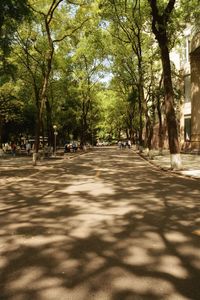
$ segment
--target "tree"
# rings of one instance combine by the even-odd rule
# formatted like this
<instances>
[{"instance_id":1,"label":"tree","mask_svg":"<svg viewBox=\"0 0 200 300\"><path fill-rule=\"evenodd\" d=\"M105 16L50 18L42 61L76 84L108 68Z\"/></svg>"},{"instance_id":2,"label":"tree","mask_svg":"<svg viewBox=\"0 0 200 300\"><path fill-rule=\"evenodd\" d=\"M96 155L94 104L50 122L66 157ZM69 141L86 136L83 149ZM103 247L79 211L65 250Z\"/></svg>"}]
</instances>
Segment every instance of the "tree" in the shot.
<instances>
[{"instance_id":1,"label":"tree","mask_svg":"<svg viewBox=\"0 0 200 300\"><path fill-rule=\"evenodd\" d=\"M21 111L23 104L19 96L19 82L14 82L10 80L6 82L0 86L0 146L2 145L3 139L3 135L5 139L6 134L5 133L5 123L7 127L9 123L16 124L16 122L20 119L21 113ZM17 126L14 126L15 130ZM8 135L6 136L10 138Z\"/></svg>"},{"instance_id":2,"label":"tree","mask_svg":"<svg viewBox=\"0 0 200 300\"><path fill-rule=\"evenodd\" d=\"M149 141L149 133L153 127L150 121L148 110L147 99L146 95L149 88L149 80L145 80L148 78L149 66L150 60L153 60L151 51L152 37L149 33L149 25L145 15L149 13L145 1L141 0L135 1L116 1L106 0L108 1L103 1L102 8L104 8L103 13L103 17L109 21L108 29L113 39L113 46L111 48L111 55L113 56L114 66L113 73L115 74L120 72L121 80L123 76L127 84L127 80L128 78L130 89L127 96L127 101L129 98L129 94L130 94L137 89L137 98L139 113L139 143L147 146L147 141Z\"/></svg>"},{"instance_id":3,"label":"tree","mask_svg":"<svg viewBox=\"0 0 200 300\"><path fill-rule=\"evenodd\" d=\"M17 102L13 99L17 98L13 94L14 87L10 88L12 84L14 85L15 78L14 74L16 70L12 63L7 59L10 53L13 36L16 31L17 26L29 15L29 11L26 0L21 0L17 1L11 0L1 0L0 3L0 142L2 139L2 129L6 119L7 121L9 117L7 112L13 112L9 114L13 116L10 118L14 118L14 112L19 113L19 111L14 104L14 107L12 101ZM12 92L5 95L6 90L7 92L11 91ZM6 118L4 117L6 113ZM1 141L0 144L1 147Z\"/></svg>"},{"instance_id":4,"label":"tree","mask_svg":"<svg viewBox=\"0 0 200 300\"><path fill-rule=\"evenodd\" d=\"M126 107L124 99L119 91L116 90L116 87L113 82L112 85L113 89L107 90L108 89L103 90L98 93L98 98L101 99L101 103L100 118L98 125L98 138L101 140L106 140L109 138L108 137L112 139L118 139L122 138L122 134L124 134L126 130Z\"/></svg>"},{"instance_id":5,"label":"tree","mask_svg":"<svg viewBox=\"0 0 200 300\"><path fill-rule=\"evenodd\" d=\"M54 57L59 44L73 37L76 31L82 28L84 24L89 18L83 14L82 20L77 19L77 15L81 6L77 4L66 3L62 0L47 0L44 5L43 1L38 1L36 4L34 1L30 1L30 8L33 12L33 18L32 23L34 30L30 30L24 40L21 36L19 39L23 53L23 62L31 78L32 86L35 96L35 100L37 111L36 122L35 147L35 152L37 153L39 149L39 138L42 129L45 109L46 109L49 120L51 119L51 106L49 102L50 84L52 77L52 70L54 61ZM34 155L34 164L36 163L35 159L38 155ZM64 23L63 27L60 22Z\"/></svg>"},{"instance_id":6,"label":"tree","mask_svg":"<svg viewBox=\"0 0 200 300\"><path fill-rule=\"evenodd\" d=\"M93 143L94 134L96 130L96 123L98 118L99 104L97 100L97 94L102 87L101 79L104 68L104 62L106 55L106 40L101 27L99 25L99 16L97 16L95 7L92 7L90 13L92 18L89 20L82 30L82 31L77 34L74 43L74 54L72 55L73 63L73 77L76 82L78 94L77 97L79 100L80 105L79 110L80 134L80 142L82 147L89 141Z\"/></svg>"},{"instance_id":7,"label":"tree","mask_svg":"<svg viewBox=\"0 0 200 300\"><path fill-rule=\"evenodd\" d=\"M27 4L27 0L20 0L16 1L12 0L1 0L0 3L0 57L4 67L5 67L5 59L8 54L10 50L10 46L12 39L17 27L20 23L29 13L28 5Z\"/></svg>"},{"instance_id":8,"label":"tree","mask_svg":"<svg viewBox=\"0 0 200 300\"><path fill-rule=\"evenodd\" d=\"M157 0L148 0L151 8L152 20L152 30L159 45L160 50L161 54L161 58L163 71L163 78L165 98L164 100L165 106L165 110L167 125L169 146L171 157L171 167L177 169L181 168L181 162L178 132L176 116L174 106L174 93L173 89L171 71L171 67L169 53L169 42L170 38L168 32L168 27L171 15L175 4L175 0L169 0L166 6L163 8L158 6Z\"/></svg>"}]
</instances>

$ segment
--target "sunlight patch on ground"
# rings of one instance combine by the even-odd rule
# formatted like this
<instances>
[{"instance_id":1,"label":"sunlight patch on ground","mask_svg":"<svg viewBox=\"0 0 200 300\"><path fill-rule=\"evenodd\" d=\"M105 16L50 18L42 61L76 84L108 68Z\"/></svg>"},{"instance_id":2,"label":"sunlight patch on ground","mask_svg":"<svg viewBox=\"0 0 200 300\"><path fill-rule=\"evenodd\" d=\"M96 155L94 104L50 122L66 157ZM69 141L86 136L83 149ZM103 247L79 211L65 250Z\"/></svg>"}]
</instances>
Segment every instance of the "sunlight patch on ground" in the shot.
<instances>
[{"instance_id":1,"label":"sunlight patch on ground","mask_svg":"<svg viewBox=\"0 0 200 300\"><path fill-rule=\"evenodd\" d=\"M188 258L190 258L190 262L191 266L193 266L196 270L200 269L200 253L199 248L197 248L193 247L188 241L188 244L179 245L179 247L177 247L179 253L184 256Z\"/></svg>"},{"instance_id":2,"label":"sunlight patch on ground","mask_svg":"<svg viewBox=\"0 0 200 300\"><path fill-rule=\"evenodd\" d=\"M94 168L94 171L100 171L100 172L102 171L107 172L105 171L110 172L111 171L110 168Z\"/></svg>"},{"instance_id":3,"label":"sunlight patch on ground","mask_svg":"<svg viewBox=\"0 0 200 300\"><path fill-rule=\"evenodd\" d=\"M67 187L64 189L60 190L60 191L65 193L74 194L80 192L86 192L92 196L111 195L112 195L116 192L113 189L111 184L106 184L100 181L97 181L99 182L93 180L86 182L85 180L83 181L77 181L71 182L71 186Z\"/></svg>"},{"instance_id":4,"label":"sunlight patch on ground","mask_svg":"<svg viewBox=\"0 0 200 300\"><path fill-rule=\"evenodd\" d=\"M6 185L10 183L13 183L14 180L15 183L20 181L23 180L19 177L9 176L9 178L6 178L0 179L0 186Z\"/></svg>"},{"instance_id":5,"label":"sunlight patch on ground","mask_svg":"<svg viewBox=\"0 0 200 300\"><path fill-rule=\"evenodd\" d=\"M200 170L187 170L179 172L184 175L194 176L200 178Z\"/></svg>"},{"instance_id":6,"label":"sunlight patch on ground","mask_svg":"<svg viewBox=\"0 0 200 300\"><path fill-rule=\"evenodd\" d=\"M85 270L87 273L91 273L96 271L102 268L106 263L106 259L97 255L96 253L90 253L88 256L87 254L88 258L87 256L88 262L86 266L85 265Z\"/></svg>"},{"instance_id":7,"label":"sunlight patch on ground","mask_svg":"<svg viewBox=\"0 0 200 300\"><path fill-rule=\"evenodd\" d=\"M8 263L8 259L7 258L2 256L1 254L0 256L0 268L2 268L2 269L6 267ZM0 255L1 253L1 247L0 249Z\"/></svg>"},{"instance_id":8,"label":"sunlight patch on ground","mask_svg":"<svg viewBox=\"0 0 200 300\"><path fill-rule=\"evenodd\" d=\"M176 300L180 299L183 300L189 300L181 294L177 293L172 283L168 282L167 281L163 279L150 277L142 278L139 276L132 276L132 278L125 277L119 277L119 278L115 280L114 285L115 289L121 292L122 291L124 290L126 296L126 291L132 292L133 296L129 298L132 299L155 299ZM139 296L133 297L135 296L134 295L141 295Z\"/></svg>"},{"instance_id":9,"label":"sunlight patch on ground","mask_svg":"<svg viewBox=\"0 0 200 300\"><path fill-rule=\"evenodd\" d=\"M170 255L162 255L164 256L160 257L159 263L157 266L157 270L164 273L169 274L178 278L182 278L184 279L188 277L189 277L188 271L181 265L182 263L180 259L178 257Z\"/></svg>"},{"instance_id":10,"label":"sunlight patch on ground","mask_svg":"<svg viewBox=\"0 0 200 300\"><path fill-rule=\"evenodd\" d=\"M141 246L133 245L131 247L130 245L127 251L128 251L126 257L122 260L126 263L132 265L136 265L140 266L144 265L146 267L147 264L153 263L153 259L151 257L151 260L147 252L147 248L146 250L144 245L144 248L141 248ZM126 243L127 245L127 242Z\"/></svg>"},{"instance_id":11,"label":"sunlight patch on ground","mask_svg":"<svg viewBox=\"0 0 200 300\"><path fill-rule=\"evenodd\" d=\"M200 236L200 229L196 230L195 229L192 233L195 235Z\"/></svg>"},{"instance_id":12,"label":"sunlight patch on ground","mask_svg":"<svg viewBox=\"0 0 200 300\"><path fill-rule=\"evenodd\" d=\"M82 214L78 215L78 217L74 218L70 218L69 223L70 221L71 228L70 233L70 237L77 238L85 238L89 237L92 233L97 232L99 235L99 228L101 227L101 223L104 221L106 221L111 218L113 218L115 217L107 214L97 214L93 213L95 214ZM81 227L80 225L81 223Z\"/></svg>"},{"instance_id":13,"label":"sunlight patch on ground","mask_svg":"<svg viewBox=\"0 0 200 300\"><path fill-rule=\"evenodd\" d=\"M177 222L182 226L189 227L187 226L192 226L190 225L194 222L190 220L179 220L177 217Z\"/></svg>"},{"instance_id":14,"label":"sunlight patch on ground","mask_svg":"<svg viewBox=\"0 0 200 300\"><path fill-rule=\"evenodd\" d=\"M163 297L163 291L165 291L165 296L169 295L174 293L174 289L173 284L161 278L154 278L149 275L150 276L143 277L138 274L138 276L127 272L127 276L123 276L123 274L121 270L117 268L113 268L109 270L114 274L115 279L113 280L113 284L116 290L130 290L134 293L141 295L141 300L144 294L144 299L146 298L145 295L153 295L159 297ZM162 299L167 299L165 298L159 298Z\"/></svg>"},{"instance_id":15,"label":"sunlight patch on ground","mask_svg":"<svg viewBox=\"0 0 200 300\"><path fill-rule=\"evenodd\" d=\"M38 267L34 266L36 267L28 267L25 269L19 274L16 273L16 277L8 284L9 288L16 291L16 290L21 289L26 286L34 287L33 286L35 281L36 281L43 275L43 271L42 267Z\"/></svg>"},{"instance_id":16,"label":"sunlight patch on ground","mask_svg":"<svg viewBox=\"0 0 200 300\"><path fill-rule=\"evenodd\" d=\"M165 234L165 235L168 241L172 242L181 243L186 242L188 241L188 237L187 237L183 234L181 232L175 231L171 231L170 233L170 231Z\"/></svg>"},{"instance_id":17,"label":"sunlight patch on ground","mask_svg":"<svg viewBox=\"0 0 200 300\"><path fill-rule=\"evenodd\" d=\"M57 286L52 285L51 287L45 287L47 288L40 291L38 299L47 300L63 299L64 300L83 300L88 299L88 295L90 294L88 289L84 284L83 286L79 285L78 288L68 288L64 286L64 282L63 285ZM56 283L56 278L54 278L54 279ZM103 298L101 299L105 299L107 298Z\"/></svg>"},{"instance_id":18,"label":"sunlight patch on ground","mask_svg":"<svg viewBox=\"0 0 200 300\"><path fill-rule=\"evenodd\" d=\"M15 206L14 204L12 205L10 205L6 203L1 202L0 207L0 212L1 212L5 211L3 210L8 211L12 209L16 207ZM13 193L8 193L7 195L8 197L12 196L12 197L16 195Z\"/></svg>"},{"instance_id":19,"label":"sunlight patch on ground","mask_svg":"<svg viewBox=\"0 0 200 300\"><path fill-rule=\"evenodd\" d=\"M31 236L33 237L27 236L29 237L23 236L18 236L16 243L20 245L25 245L31 247L40 247L49 244L58 242L62 242L67 241L66 238L66 236L62 235L52 235L50 236L39 235L35 236Z\"/></svg>"}]
</instances>

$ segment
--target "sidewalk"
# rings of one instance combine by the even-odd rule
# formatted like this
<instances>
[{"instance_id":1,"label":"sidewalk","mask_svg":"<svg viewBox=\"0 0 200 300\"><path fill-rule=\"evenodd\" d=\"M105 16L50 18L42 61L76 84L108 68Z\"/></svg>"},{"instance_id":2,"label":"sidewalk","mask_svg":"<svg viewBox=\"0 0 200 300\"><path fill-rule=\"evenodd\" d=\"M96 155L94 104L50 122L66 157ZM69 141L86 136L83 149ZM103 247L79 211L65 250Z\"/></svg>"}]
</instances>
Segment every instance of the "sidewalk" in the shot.
<instances>
[{"instance_id":1,"label":"sidewalk","mask_svg":"<svg viewBox=\"0 0 200 300\"><path fill-rule=\"evenodd\" d=\"M170 156L169 151L163 151L163 155L159 155L158 151L153 151L153 155L151 159L147 154L146 151L139 153L139 151L136 152L142 157L147 160L152 164L158 167L163 170L168 171L174 172L175 173L194 178L200 178L200 155L196 154L189 154L181 153L181 157L183 166L182 170L171 171L170 158Z\"/></svg>"},{"instance_id":2,"label":"sidewalk","mask_svg":"<svg viewBox=\"0 0 200 300\"><path fill-rule=\"evenodd\" d=\"M13 172L20 174L19 173L23 172L21 176L25 173L27 173L27 175L33 174L37 171L43 170L48 168L59 164L64 160L70 160L80 155L82 155L88 153L88 151L78 151L74 153L72 152L63 154L65 153L58 151L56 156L52 156L48 158L41 157L34 166L33 163L32 154L28 156L26 155L22 155L18 154L14 157L10 154L6 154L2 156L0 156L0 175L1 179L4 175L9 173L9 177L15 174Z\"/></svg>"}]
</instances>

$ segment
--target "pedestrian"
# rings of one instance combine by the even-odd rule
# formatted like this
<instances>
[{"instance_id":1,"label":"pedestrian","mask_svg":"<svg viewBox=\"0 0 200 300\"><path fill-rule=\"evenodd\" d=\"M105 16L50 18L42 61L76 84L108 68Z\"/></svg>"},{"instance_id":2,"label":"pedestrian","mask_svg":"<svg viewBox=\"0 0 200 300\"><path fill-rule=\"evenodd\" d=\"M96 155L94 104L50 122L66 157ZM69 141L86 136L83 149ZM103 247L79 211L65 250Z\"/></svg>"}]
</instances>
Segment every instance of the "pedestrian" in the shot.
<instances>
[{"instance_id":1,"label":"pedestrian","mask_svg":"<svg viewBox=\"0 0 200 300\"><path fill-rule=\"evenodd\" d=\"M119 139L118 144L119 149L123 148L122 147L122 143Z\"/></svg>"},{"instance_id":2,"label":"pedestrian","mask_svg":"<svg viewBox=\"0 0 200 300\"><path fill-rule=\"evenodd\" d=\"M72 144L72 151L75 152L77 151L77 145L75 141L73 141Z\"/></svg>"},{"instance_id":3,"label":"pedestrian","mask_svg":"<svg viewBox=\"0 0 200 300\"><path fill-rule=\"evenodd\" d=\"M26 150L28 156L30 154L31 146L30 142L28 141L26 144Z\"/></svg>"},{"instance_id":4,"label":"pedestrian","mask_svg":"<svg viewBox=\"0 0 200 300\"><path fill-rule=\"evenodd\" d=\"M12 156L16 156L16 145L13 141L11 144L11 146Z\"/></svg>"}]
</instances>

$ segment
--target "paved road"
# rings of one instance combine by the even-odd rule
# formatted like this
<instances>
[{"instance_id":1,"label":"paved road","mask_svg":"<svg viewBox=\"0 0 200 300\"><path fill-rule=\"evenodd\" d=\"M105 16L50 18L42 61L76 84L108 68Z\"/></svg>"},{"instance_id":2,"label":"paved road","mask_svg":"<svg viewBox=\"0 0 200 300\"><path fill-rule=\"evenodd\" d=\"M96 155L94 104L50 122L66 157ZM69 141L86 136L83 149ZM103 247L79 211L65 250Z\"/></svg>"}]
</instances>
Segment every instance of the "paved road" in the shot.
<instances>
[{"instance_id":1,"label":"paved road","mask_svg":"<svg viewBox=\"0 0 200 300\"><path fill-rule=\"evenodd\" d=\"M8 169L1 172L0 211L0 300L115 300L166 299L170 300L189 299L200 300L200 181L179 177L158 171L131 151L120 151L116 149L101 149L70 160L57 161L56 163L42 163L34 169L28 163L17 167L16 162Z\"/></svg>"}]
</instances>

